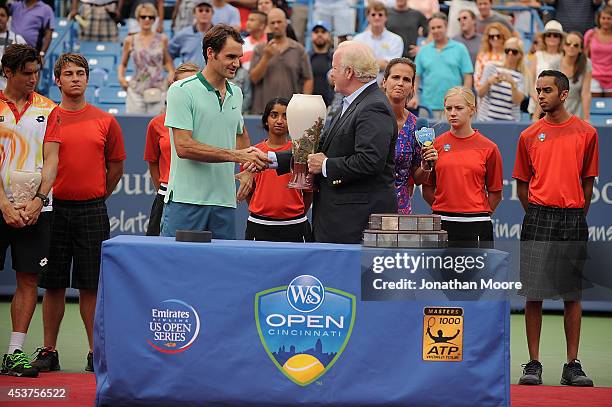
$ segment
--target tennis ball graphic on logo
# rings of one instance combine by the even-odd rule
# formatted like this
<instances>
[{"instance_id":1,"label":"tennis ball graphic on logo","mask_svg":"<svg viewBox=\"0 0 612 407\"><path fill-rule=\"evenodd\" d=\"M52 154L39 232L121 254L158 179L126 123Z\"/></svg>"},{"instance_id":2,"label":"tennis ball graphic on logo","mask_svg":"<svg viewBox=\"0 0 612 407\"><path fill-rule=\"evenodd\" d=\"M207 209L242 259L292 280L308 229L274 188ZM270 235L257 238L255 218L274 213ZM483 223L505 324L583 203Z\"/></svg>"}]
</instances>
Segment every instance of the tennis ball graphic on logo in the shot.
<instances>
[{"instance_id":1,"label":"tennis ball graphic on logo","mask_svg":"<svg viewBox=\"0 0 612 407\"><path fill-rule=\"evenodd\" d=\"M283 366L283 370L296 381L303 384L309 382L322 373L325 369L322 363L314 356L307 354L299 354L291 357Z\"/></svg>"}]
</instances>

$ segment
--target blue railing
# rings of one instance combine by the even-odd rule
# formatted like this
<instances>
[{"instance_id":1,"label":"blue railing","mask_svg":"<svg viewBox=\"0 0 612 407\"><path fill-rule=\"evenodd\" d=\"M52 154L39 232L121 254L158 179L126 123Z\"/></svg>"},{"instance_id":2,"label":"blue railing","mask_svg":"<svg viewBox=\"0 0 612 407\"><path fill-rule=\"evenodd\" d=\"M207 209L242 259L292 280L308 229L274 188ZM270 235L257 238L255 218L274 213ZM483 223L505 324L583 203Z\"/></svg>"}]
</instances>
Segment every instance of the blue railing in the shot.
<instances>
[{"instance_id":1,"label":"blue railing","mask_svg":"<svg viewBox=\"0 0 612 407\"><path fill-rule=\"evenodd\" d=\"M53 39L51 45L47 51L42 69L40 84L40 91L47 95L51 86L54 86L53 75L53 68L59 54L65 52L71 52L74 48L75 40L78 35L76 24L73 20L67 22L68 28L60 33L57 37Z\"/></svg>"}]
</instances>

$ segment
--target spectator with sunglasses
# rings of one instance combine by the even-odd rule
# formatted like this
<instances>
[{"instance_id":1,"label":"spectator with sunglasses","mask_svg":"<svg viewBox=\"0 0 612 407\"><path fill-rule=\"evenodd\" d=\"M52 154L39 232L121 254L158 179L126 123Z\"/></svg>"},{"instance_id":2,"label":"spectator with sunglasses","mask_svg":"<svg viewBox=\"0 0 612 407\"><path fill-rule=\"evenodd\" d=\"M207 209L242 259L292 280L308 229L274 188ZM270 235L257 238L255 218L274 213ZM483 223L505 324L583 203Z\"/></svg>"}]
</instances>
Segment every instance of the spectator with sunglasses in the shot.
<instances>
[{"instance_id":1,"label":"spectator with sunglasses","mask_svg":"<svg viewBox=\"0 0 612 407\"><path fill-rule=\"evenodd\" d=\"M520 105L526 94L526 80L528 75L524 63L523 43L520 39L513 37L504 42L505 59L502 66L497 66L492 63L486 65L480 82L476 85L478 96L482 98L478 106L478 121L504 120L509 121L520 121Z\"/></svg>"},{"instance_id":2,"label":"spectator with sunglasses","mask_svg":"<svg viewBox=\"0 0 612 407\"><path fill-rule=\"evenodd\" d=\"M567 35L564 42L561 60L557 63L552 64L552 69L563 72L570 79L570 86L568 96L565 102L565 107L568 112L581 118L586 121L590 121L591 90L592 68L590 61L583 52L583 37L579 32L573 31Z\"/></svg>"},{"instance_id":3,"label":"spectator with sunglasses","mask_svg":"<svg viewBox=\"0 0 612 407\"><path fill-rule=\"evenodd\" d=\"M465 45L468 50L472 64L475 64L476 60L482 41L483 36L476 31L476 15L472 10L464 9L459 12L458 22L462 33L452 38L456 41Z\"/></svg>"},{"instance_id":4,"label":"spectator with sunglasses","mask_svg":"<svg viewBox=\"0 0 612 407\"><path fill-rule=\"evenodd\" d=\"M366 14L368 23L368 27L364 32L357 34L354 38L355 41L368 45L372 50L379 66L379 71L378 80L382 80L382 73L391 59L401 57L404 50L404 43L402 38L398 35L390 31L386 28L387 18L387 10L382 2L376 1L371 1L366 8Z\"/></svg>"},{"instance_id":5,"label":"spectator with sunglasses","mask_svg":"<svg viewBox=\"0 0 612 407\"><path fill-rule=\"evenodd\" d=\"M476 59L474 74L474 83L478 85L482 76L484 68L487 64L491 63L499 66L503 64L504 58L504 43L512 36L510 31L502 24L496 22L488 25L485 29L482 39L481 47Z\"/></svg>"},{"instance_id":6,"label":"spectator with sunglasses","mask_svg":"<svg viewBox=\"0 0 612 407\"><path fill-rule=\"evenodd\" d=\"M157 11L151 3L143 3L136 8L135 14L140 25L140 32L127 37L124 43L121 61L117 72L119 83L127 91L126 106L126 112L130 114L159 114L164 107L166 92L168 83L164 77L164 69L167 70L169 83L174 74L174 66L168 50L168 39L165 34L160 34L153 31L153 26L157 16ZM129 82L124 78L130 56L134 59L135 73Z\"/></svg>"},{"instance_id":7,"label":"spectator with sunglasses","mask_svg":"<svg viewBox=\"0 0 612 407\"><path fill-rule=\"evenodd\" d=\"M552 20L545 24L543 35L543 42L540 50L536 51L535 56L535 62L531 67L531 78L537 78L542 71L551 69L552 65L559 62L561 58L562 46L565 34L562 26L557 20ZM540 119L541 110L539 104L536 103L538 99L534 89L532 89L531 99L528 112L533 113L533 120L536 121Z\"/></svg>"}]
</instances>

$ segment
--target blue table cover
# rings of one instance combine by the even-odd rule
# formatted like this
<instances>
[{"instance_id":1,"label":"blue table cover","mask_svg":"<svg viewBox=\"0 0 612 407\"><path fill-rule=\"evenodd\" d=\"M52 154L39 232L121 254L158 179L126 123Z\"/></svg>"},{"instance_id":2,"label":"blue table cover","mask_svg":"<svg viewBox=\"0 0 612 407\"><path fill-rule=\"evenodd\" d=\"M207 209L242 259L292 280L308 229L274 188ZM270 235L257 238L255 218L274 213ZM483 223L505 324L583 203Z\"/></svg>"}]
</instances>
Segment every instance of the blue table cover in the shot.
<instances>
[{"instance_id":1,"label":"blue table cover","mask_svg":"<svg viewBox=\"0 0 612 407\"><path fill-rule=\"evenodd\" d=\"M509 303L505 301L420 302L413 301L360 301L360 269L361 247L357 245L299 244L240 241L214 241L210 244L180 243L168 238L136 236L119 236L104 242L95 324L94 361L97 383L96 406L236 406L241 405L260 406L323 405L344 406L509 406L509 328ZM464 315L463 360L459 362L432 362L423 360L423 309L434 306L462 307ZM323 336L304 336L315 331ZM324 301L317 301L322 292L324 286ZM503 252L491 251L491 257Z\"/></svg>"}]
</instances>

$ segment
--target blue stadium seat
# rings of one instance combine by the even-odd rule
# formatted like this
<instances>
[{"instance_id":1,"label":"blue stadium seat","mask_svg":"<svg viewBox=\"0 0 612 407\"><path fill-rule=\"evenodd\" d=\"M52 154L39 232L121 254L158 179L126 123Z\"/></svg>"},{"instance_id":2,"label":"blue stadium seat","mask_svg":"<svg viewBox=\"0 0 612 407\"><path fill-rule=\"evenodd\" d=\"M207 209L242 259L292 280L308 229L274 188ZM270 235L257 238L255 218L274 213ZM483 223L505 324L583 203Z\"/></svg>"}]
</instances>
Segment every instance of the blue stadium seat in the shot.
<instances>
[{"instance_id":1,"label":"blue stadium seat","mask_svg":"<svg viewBox=\"0 0 612 407\"><path fill-rule=\"evenodd\" d=\"M90 68L91 69L98 68L103 69L107 72L113 71L115 67L115 57L107 55L92 55L82 54L87 58Z\"/></svg>"},{"instance_id":2,"label":"blue stadium seat","mask_svg":"<svg viewBox=\"0 0 612 407\"><path fill-rule=\"evenodd\" d=\"M121 55L121 48L120 44L116 43L108 42L98 42L84 41L79 44L77 52L78 52L89 57L105 55L114 57L116 62L118 61Z\"/></svg>"},{"instance_id":3,"label":"blue stadium seat","mask_svg":"<svg viewBox=\"0 0 612 407\"><path fill-rule=\"evenodd\" d=\"M70 25L69 21L65 18L61 18L57 20L55 25L54 32L56 32L60 34L69 29Z\"/></svg>"},{"instance_id":4,"label":"blue stadium seat","mask_svg":"<svg viewBox=\"0 0 612 407\"><path fill-rule=\"evenodd\" d=\"M591 124L595 126L601 126L603 125L612 126L612 116L608 115L603 115L591 114L590 119Z\"/></svg>"},{"instance_id":5,"label":"blue stadium seat","mask_svg":"<svg viewBox=\"0 0 612 407\"><path fill-rule=\"evenodd\" d=\"M122 44L124 40L128 35L129 34L127 25L122 25L118 27L119 36L119 40L120 44Z\"/></svg>"},{"instance_id":6,"label":"blue stadium seat","mask_svg":"<svg viewBox=\"0 0 612 407\"><path fill-rule=\"evenodd\" d=\"M57 86L53 85L52 85L49 90L48 98L57 103L59 103L61 100L61 92L59 88Z\"/></svg>"},{"instance_id":7,"label":"blue stadium seat","mask_svg":"<svg viewBox=\"0 0 612 407\"><path fill-rule=\"evenodd\" d=\"M54 84L49 89L48 98L57 103L60 103L61 99L61 92L59 88ZM95 104L97 100L96 93L97 89L90 85L86 90L85 95L86 101L90 103Z\"/></svg>"},{"instance_id":8,"label":"blue stadium seat","mask_svg":"<svg viewBox=\"0 0 612 407\"><path fill-rule=\"evenodd\" d=\"M99 68L95 68L90 70L88 85L93 87L100 88L104 87L108 76L107 72L104 70Z\"/></svg>"},{"instance_id":9,"label":"blue stadium seat","mask_svg":"<svg viewBox=\"0 0 612 407\"><path fill-rule=\"evenodd\" d=\"M106 87L99 90L98 100L100 104L124 104L127 94L123 89L119 88L110 87Z\"/></svg>"},{"instance_id":10,"label":"blue stadium seat","mask_svg":"<svg viewBox=\"0 0 612 407\"><path fill-rule=\"evenodd\" d=\"M125 114L125 104L123 103L101 103L97 105L98 108L114 115L123 114Z\"/></svg>"},{"instance_id":11,"label":"blue stadium seat","mask_svg":"<svg viewBox=\"0 0 612 407\"><path fill-rule=\"evenodd\" d=\"M612 116L612 99L608 98L593 98L591 104L591 115L605 115Z\"/></svg>"}]
</instances>

